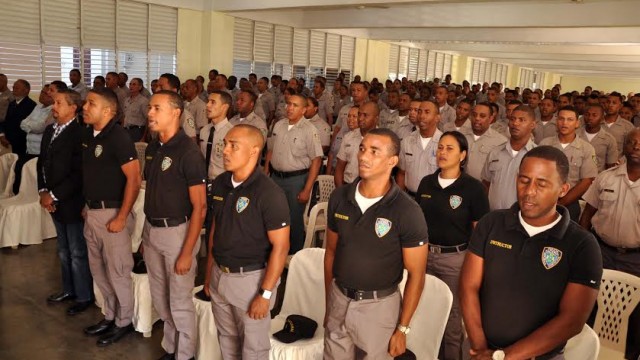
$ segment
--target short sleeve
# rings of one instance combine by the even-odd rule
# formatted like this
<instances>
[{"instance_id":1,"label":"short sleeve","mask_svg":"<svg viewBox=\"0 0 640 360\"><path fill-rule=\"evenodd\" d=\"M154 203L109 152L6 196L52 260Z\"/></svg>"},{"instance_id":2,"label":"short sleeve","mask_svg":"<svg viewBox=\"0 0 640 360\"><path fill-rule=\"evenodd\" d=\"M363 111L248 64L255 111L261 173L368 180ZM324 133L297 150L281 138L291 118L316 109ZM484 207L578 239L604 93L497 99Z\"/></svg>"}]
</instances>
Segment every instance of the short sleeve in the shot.
<instances>
[{"instance_id":1,"label":"short sleeve","mask_svg":"<svg viewBox=\"0 0 640 360\"><path fill-rule=\"evenodd\" d=\"M182 117L183 122L182 123L182 127L185 133L188 137L192 138L196 137L196 126L195 121L193 116L188 110L184 110Z\"/></svg>"},{"instance_id":2,"label":"short sleeve","mask_svg":"<svg viewBox=\"0 0 640 360\"><path fill-rule=\"evenodd\" d=\"M117 160L120 165L123 165L137 159L137 152L134 144L129 135L124 131L117 131L117 146L115 146L115 155Z\"/></svg>"},{"instance_id":3,"label":"short sleeve","mask_svg":"<svg viewBox=\"0 0 640 360\"><path fill-rule=\"evenodd\" d=\"M484 258L484 256L487 238L489 234L491 225L491 219L486 216L480 220L472 233L471 238L469 244L469 250L474 254L480 257Z\"/></svg>"},{"instance_id":4,"label":"short sleeve","mask_svg":"<svg viewBox=\"0 0 640 360\"><path fill-rule=\"evenodd\" d=\"M309 133L309 138L307 142L307 151L311 160L312 160L318 157L322 157L324 154L322 148L320 137L317 130L313 124L309 123L308 129Z\"/></svg>"},{"instance_id":5,"label":"short sleeve","mask_svg":"<svg viewBox=\"0 0 640 360\"><path fill-rule=\"evenodd\" d=\"M488 156L482 168L481 173L481 179L488 182L491 182L491 174L489 170L489 165L492 161L494 153L495 152L491 151Z\"/></svg>"},{"instance_id":6,"label":"short sleeve","mask_svg":"<svg viewBox=\"0 0 640 360\"><path fill-rule=\"evenodd\" d=\"M290 225L290 216L289 209L286 197L282 189L273 183L272 189L264 193L261 199L261 208L264 226L267 231L276 230ZM269 181L273 180L267 179Z\"/></svg>"},{"instance_id":7,"label":"short sleeve","mask_svg":"<svg viewBox=\"0 0 640 360\"><path fill-rule=\"evenodd\" d=\"M599 205L599 191L598 189L601 177L599 175L592 183L585 193L584 192L583 198L588 204L597 209Z\"/></svg>"},{"instance_id":8,"label":"short sleeve","mask_svg":"<svg viewBox=\"0 0 640 360\"><path fill-rule=\"evenodd\" d=\"M198 185L205 184L207 175L204 158L198 149L194 148L188 151L184 156L181 162L182 168L182 172L184 176L189 187Z\"/></svg>"},{"instance_id":9,"label":"short sleeve","mask_svg":"<svg viewBox=\"0 0 640 360\"><path fill-rule=\"evenodd\" d=\"M346 145L348 142L349 138L345 135L342 140L337 156L338 159L343 161L347 161Z\"/></svg>"},{"instance_id":10,"label":"short sleeve","mask_svg":"<svg viewBox=\"0 0 640 360\"><path fill-rule=\"evenodd\" d=\"M618 161L618 157L619 153L617 146L617 143L613 137L612 136L608 138L610 139L609 143L607 147L606 164L614 164Z\"/></svg>"},{"instance_id":11,"label":"short sleeve","mask_svg":"<svg viewBox=\"0 0 640 360\"><path fill-rule=\"evenodd\" d=\"M479 181L473 179L472 193L473 199L471 206L471 217L472 221L478 221L486 214L490 211L489 202L487 194L482 185Z\"/></svg>"},{"instance_id":12,"label":"short sleeve","mask_svg":"<svg viewBox=\"0 0 640 360\"><path fill-rule=\"evenodd\" d=\"M398 162L399 169L404 171L406 168L406 157L405 153L406 151L407 143L409 140L409 136L401 141L401 145L399 157L399 164Z\"/></svg>"},{"instance_id":13,"label":"short sleeve","mask_svg":"<svg viewBox=\"0 0 640 360\"><path fill-rule=\"evenodd\" d=\"M593 235L580 228L578 231L584 233L584 237L571 256L570 261L569 282L579 284L596 289L599 289L601 279L603 270L602 257L599 245Z\"/></svg>"},{"instance_id":14,"label":"short sleeve","mask_svg":"<svg viewBox=\"0 0 640 360\"><path fill-rule=\"evenodd\" d=\"M343 189L337 190L339 191L334 191L331 195L328 203L327 214L327 225L329 229L335 232L338 232L338 229L335 216L339 202L340 195L337 193L342 193Z\"/></svg>"},{"instance_id":15,"label":"short sleeve","mask_svg":"<svg viewBox=\"0 0 640 360\"><path fill-rule=\"evenodd\" d=\"M411 200L404 198L401 200L406 202L410 206L406 206L407 211L402 212L402 216L400 218L401 224L400 231L400 243L403 248L408 248L422 246L428 244L428 230L425 218L419 206Z\"/></svg>"}]
</instances>

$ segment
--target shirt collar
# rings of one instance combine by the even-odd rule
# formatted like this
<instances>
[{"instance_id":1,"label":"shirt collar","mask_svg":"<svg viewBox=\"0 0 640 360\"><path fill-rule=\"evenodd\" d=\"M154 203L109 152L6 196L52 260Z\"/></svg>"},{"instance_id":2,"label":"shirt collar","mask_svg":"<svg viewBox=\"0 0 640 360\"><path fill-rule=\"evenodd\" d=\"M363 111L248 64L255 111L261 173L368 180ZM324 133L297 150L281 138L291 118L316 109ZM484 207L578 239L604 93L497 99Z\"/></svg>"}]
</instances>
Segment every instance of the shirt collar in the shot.
<instances>
[{"instance_id":1,"label":"shirt collar","mask_svg":"<svg viewBox=\"0 0 640 360\"><path fill-rule=\"evenodd\" d=\"M391 187L378 203L373 206L378 206L378 205L382 206L391 202L400 194L400 189L393 178L391 178ZM355 192L357 191L358 183L362 180L358 176L352 183L348 185L347 195L348 199L351 203L357 207L359 207L355 198Z\"/></svg>"},{"instance_id":2,"label":"shirt collar","mask_svg":"<svg viewBox=\"0 0 640 360\"><path fill-rule=\"evenodd\" d=\"M541 234L545 234L549 237L559 240L563 239L566 232L571 221L569 212L563 205L556 205L556 210L562 217L558 223L551 228L541 233ZM508 211L508 214L505 219L505 226L507 230L516 230L528 235L528 234L522 225L519 220L518 214L520 210L518 203L516 201Z\"/></svg>"},{"instance_id":3,"label":"shirt collar","mask_svg":"<svg viewBox=\"0 0 640 360\"><path fill-rule=\"evenodd\" d=\"M243 188L247 187L253 183L257 178L263 174L263 170L261 166L257 165L253 171L249 176L248 178L244 180L241 184L236 187L238 188ZM232 180L232 176L233 176L232 172L228 171L224 173L226 177L224 181L227 186L233 187Z\"/></svg>"},{"instance_id":4,"label":"shirt collar","mask_svg":"<svg viewBox=\"0 0 640 360\"><path fill-rule=\"evenodd\" d=\"M213 124L215 130L219 130L221 128L225 126L229 123L228 119L225 117L223 120L216 124Z\"/></svg>"}]
</instances>

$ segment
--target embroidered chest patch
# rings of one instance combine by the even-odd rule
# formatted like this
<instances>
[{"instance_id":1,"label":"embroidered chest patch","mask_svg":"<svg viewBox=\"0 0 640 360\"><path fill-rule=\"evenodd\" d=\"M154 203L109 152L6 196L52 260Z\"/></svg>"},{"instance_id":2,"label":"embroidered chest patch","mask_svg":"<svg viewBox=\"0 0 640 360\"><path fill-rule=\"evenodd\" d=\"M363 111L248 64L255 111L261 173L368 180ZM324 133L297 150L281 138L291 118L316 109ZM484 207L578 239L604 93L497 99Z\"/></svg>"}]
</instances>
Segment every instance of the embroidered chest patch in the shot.
<instances>
[{"instance_id":1,"label":"embroidered chest patch","mask_svg":"<svg viewBox=\"0 0 640 360\"><path fill-rule=\"evenodd\" d=\"M250 200L246 197L239 197L236 203L236 209L237 213L241 213L243 211L248 207Z\"/></svg>"},{"instance_id":2,"label":"embroidered chest patch","mask_svg":"<svg viewBox=\"0 0 640 360\"><path fill-rule=\"evenodd\" d=\"M548 270L554 267L561 261L562 255L562 251L556 248L550 247L545 247L542 252L541 256L541 260L544 267Z\"/></svg>"},{"instance_id":3,"label":"embroidered chest patch","mask_svg":"<svg viewBox=\"0 0 640 360\"><path fill-rule=\"evenodd\" d=\"M462 197L461 197L457 195L451 195L449 201L449 203L452 209L457 209L462 203Z\"/></svg>"},{"instance_id":4,"label":"embroidered chest patch","mask_svg":"<svg viewBox=\"0 0 640 360\"><path fill-rule=\"evenodd\" d=\"M172 163L172 159L168 157L164 157L163 162L162 160L161 167L162 171L165 171L170 167Z\"/></svg>"},{"instance_id":5,"label":"embroidered chest patch","mask_svg":"<svg viewBox=\"0 0 640 360\"><path fill-rule=\"evenodd\" d=\"M375 224L375 229L376 235L380 238L384 237L391 229L393 223L389 220L384 218L377 218Z\"/></svg>"}]
</instances>

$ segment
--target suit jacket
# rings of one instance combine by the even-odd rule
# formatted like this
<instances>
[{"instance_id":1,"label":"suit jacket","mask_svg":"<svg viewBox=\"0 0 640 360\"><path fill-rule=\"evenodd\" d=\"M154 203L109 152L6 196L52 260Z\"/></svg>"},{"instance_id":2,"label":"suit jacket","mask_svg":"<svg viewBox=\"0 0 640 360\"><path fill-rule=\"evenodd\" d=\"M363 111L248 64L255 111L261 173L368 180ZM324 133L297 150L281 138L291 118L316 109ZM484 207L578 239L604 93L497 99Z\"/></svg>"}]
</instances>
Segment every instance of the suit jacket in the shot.
<instances>
[{"instance_id":1,"label":"suit jacket","mask_svg":"<svg viewBox=\"0 0 640 360\"><path fill-rule=\"evenodd\" d=\"M51 141L54 131L53 124L48 126L44 131L39 158L37 164L38 189L47 189L58 199L55 212L51 214L53 218L62 223L68 224L82 221L81 213L85 203L82 193L82 159L81 136L82 126L74 119L55 139Z\"/></svg>"},{"instance_id":2,"label":"suit jacket","mask_svg":"<svg viewBox=\"0 0 640 360\"><path fill-rule=\"evenodd\" d=\"M20 128L20 124L33 110L37 106L36 102L26 96L19 104L14 100L9 103L4 123L0 123L0 132L4 132L6 139L12 144L12 152L21 155L26 154L26 133Z\"/></svg>"}]
</instances>

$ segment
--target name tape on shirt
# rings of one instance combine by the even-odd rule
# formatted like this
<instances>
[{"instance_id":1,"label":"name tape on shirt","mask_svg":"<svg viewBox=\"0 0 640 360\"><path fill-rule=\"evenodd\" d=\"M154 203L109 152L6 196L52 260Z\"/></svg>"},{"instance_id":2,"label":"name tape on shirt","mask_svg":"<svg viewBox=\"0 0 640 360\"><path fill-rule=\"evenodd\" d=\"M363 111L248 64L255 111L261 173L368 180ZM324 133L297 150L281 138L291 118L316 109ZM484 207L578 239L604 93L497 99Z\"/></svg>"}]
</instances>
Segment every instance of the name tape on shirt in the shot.
<instances>
[{"instance_id":1,"label":"name tape on shirt","mask_svg":"<svg viewBox=\"0 0 640 360\"><path fill-rule=\"evenodd\" d=\"M349 220L349 217L345 215L337 213L334 213L334 217L340 219L345 220Z\"/></svg>"},{"instance_id":2,"label":"name tape on shirt","mask_svg":"<svg viewBox=\"0 0 640 360\"><path fill-rule=\"evenodd\" d=\"M498 240L490 240L489 244L492 245L503 248L508 249L512 249L512 245L497 241Z\"/></svg>"}]
</instances>

